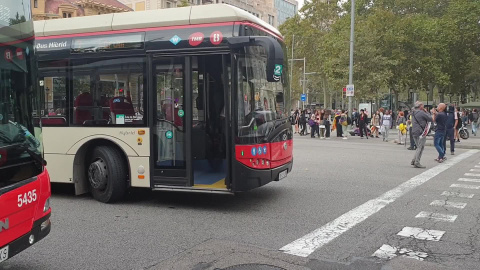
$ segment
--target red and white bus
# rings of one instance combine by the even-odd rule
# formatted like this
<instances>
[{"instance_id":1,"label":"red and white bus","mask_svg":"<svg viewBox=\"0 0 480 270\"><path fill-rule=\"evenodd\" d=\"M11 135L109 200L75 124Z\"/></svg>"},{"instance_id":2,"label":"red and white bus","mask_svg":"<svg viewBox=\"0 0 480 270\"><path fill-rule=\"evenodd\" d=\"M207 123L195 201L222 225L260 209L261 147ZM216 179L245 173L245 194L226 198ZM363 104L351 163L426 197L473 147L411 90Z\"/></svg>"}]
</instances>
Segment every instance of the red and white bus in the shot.
<instances>
[{"instance_id":1,"label":"red and white bus","mask_svg":"<svg viewBox=\"0 0 480 270\"><path fill-rule=\"evenodd\" d=\"M292 130L288 118L291 99L287 73L284 67L285 47L278 30L243 10L227 5L205 5L181 8L110 14L35 22L36 43L40 82L43 87L46 101L41 111L42 117L45 156L53 182L73 183L77 194L91 192L94 198L103 202L111 202L121 199L129 187L142 187L157 190L232 193L250 190L283 178L292 170Z\"/></svg>"},{"instance_id":2,"label":"red and white bus","mask_svg":"<svg viewBox=\"0 0 480 270\"><path fill-rule=\"evenodd\" d=\"M0 2L0 150L0 262L7 260L45 237L50 231L50 212L49 200L51 192L48 173L45 169L45 162L42 155L41 128L35 120L35 111L41 107L41 96L35 84L37 80L36 73L36 62L34 54L34 34L29 0L8 0Z\"/></svg>"}]
</instances>

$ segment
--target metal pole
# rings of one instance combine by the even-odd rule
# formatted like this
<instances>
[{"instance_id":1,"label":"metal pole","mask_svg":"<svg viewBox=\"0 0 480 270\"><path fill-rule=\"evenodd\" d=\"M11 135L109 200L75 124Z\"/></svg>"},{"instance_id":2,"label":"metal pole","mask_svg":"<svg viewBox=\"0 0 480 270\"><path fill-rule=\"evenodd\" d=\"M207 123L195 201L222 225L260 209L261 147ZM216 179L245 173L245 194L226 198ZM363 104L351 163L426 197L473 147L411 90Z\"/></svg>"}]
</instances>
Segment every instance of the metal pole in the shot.
<instances>
[{"instance_id":1,"label":"metal pole","mask_svg":"<svg viewBox=\"0 0 480 270\"><path fill-rule=\"evenodd\" d=\"M351 0L351 23L350 44L350 57L349 78L349 84L353 86L353 78L354 52L354 34L355 14L355 0ZM348 113L350 117L352 116L353 104L352 105L353 97L349 96L348 99Z\"/></svg>"},{"instance_id":2,"label":"metal pole","mask_svg":"<svg viewBox=\"0 0 480 270\"><path fill-rule=\"evenodd\" d=\"M305 75L306 71L306 59L304 56L303 62L304 60L303 76L303 94L305 94L306 90L306 73ZM303 109L305 109L305 102L303 102Z\"/></svg>"},{"instance_id":3,"label":"metal pole","mask_svg":"<svg viewBox=\"0 0 480 270\"><path fill-rule=\"evenodd\" d=\"M292 57L290 68L291 68L290 71L290 96L293 92L292 87L293 76L293 73L294 51L295 36L293 33L292 44ZM298 109L298 104L297 107Z\"/></svg>"}]
</instances>

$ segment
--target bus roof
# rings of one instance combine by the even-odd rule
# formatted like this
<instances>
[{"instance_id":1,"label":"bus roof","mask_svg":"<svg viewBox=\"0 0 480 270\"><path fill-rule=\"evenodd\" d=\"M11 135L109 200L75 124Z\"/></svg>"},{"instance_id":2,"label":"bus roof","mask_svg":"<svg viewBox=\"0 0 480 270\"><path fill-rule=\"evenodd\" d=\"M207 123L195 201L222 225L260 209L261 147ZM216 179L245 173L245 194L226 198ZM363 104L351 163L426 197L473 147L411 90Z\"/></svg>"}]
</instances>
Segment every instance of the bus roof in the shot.
<instances>
[{"instance_id":1,"label":"bus roof","mask_svg":"<svg viewBox=\"0 0 480 270\"><path fill-rule=\"evenodd\" d=\"M224 4L213 4L209 5L193 6L187 7L118 13L70 18L39 21L34 21L35 33L36 37L46 37L50 36L87 33L156 27L203 24L228 22L247 21L258 25L268 30L281 37L280 33L276 28L247 12L236 7Z\"/></svg>"}]
</instances>

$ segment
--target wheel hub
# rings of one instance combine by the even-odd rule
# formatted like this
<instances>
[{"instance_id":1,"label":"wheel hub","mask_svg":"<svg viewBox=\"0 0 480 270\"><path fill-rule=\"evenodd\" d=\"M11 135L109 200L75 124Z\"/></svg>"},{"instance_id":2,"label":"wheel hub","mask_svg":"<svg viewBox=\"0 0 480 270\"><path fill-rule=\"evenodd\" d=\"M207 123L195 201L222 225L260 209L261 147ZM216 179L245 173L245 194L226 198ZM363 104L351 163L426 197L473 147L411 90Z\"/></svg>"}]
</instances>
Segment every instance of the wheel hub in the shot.
<instances>
[{"instance_id":1,"label":"wheel hub","mask_svg":"<svg viewBox=\"0 0 480 270\"><path fill-rule=\"evenodd\" d=\"M98 189L103 189L105 188L107 184L107 180L108 176L106 164L103 160L100 159L90 164L88 171L88 176L90 184L93 188Z\"/></svg>"}]
</instances>

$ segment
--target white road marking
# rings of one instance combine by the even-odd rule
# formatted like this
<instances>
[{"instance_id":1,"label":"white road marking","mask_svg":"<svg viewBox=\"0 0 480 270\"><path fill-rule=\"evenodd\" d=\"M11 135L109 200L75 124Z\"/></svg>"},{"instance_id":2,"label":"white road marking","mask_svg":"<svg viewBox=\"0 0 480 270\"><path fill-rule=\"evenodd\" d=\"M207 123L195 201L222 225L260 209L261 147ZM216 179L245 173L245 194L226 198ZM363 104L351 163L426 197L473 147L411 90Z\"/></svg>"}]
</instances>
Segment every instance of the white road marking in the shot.
<instances>
[{"instance_id":1,"label":"white road marking","mask_svg":"<svg viewBox=\"0 0 480 270\"><path fill-rule=\"evenodd\" d=\"M435 200L429 205L433 206L437 206L455 208L462 209L466 207L467 203L460 202L456 202L445 200Z\"/></svg>"},{"instance_id":2,"label":"white road marking","mask_svg":"<svg viewBox=\"0 0 480 270\"><path fill-rule=\"evenodd\" d=\"M449 197L453 197L466 198L473 198L474 196L474 194L468 194L456 192L444 191L441 195Z\"/></svg>"},{"instance_id":3,"label":"white road marking","mask_svg":"<svg viewBox=\"0 0 480 270\"><path fill-rule=\"evenodd\" d=\"M471 182L473 182L480 183L480 179L468 178L459 178L458 181Z\"/></svg>"},{"instance_id":4,"label":"white road marking","mask_svg":"<svg viewBox=\"0 0 480 270\"><path fill-rule=\"evenodd\" d=\"M453 222L457 219L458 215L453 215L437 213L427 212L423 211L419 213L415 218L425 218L434 220L439 221L449 222Z\"/></svg>"},{"instance_id":5,"label":"white road marking","mask_svg":"<svg viewBox=\"0 0 480 270\"><path fill-rule=\"evenodd\" d=\"M336 238L363 221L397 199L421 185L425 183L434 177L465 159L479 152L478 150L471 150L456 157L438 165L414 177L382 195L363 204L353 209L321 227L302 237L284 246L280 250L286 253L303 257L307 257L316 250L327 244Z\"/></svg>"},{"instance_id":6,"label":"white road marking","mask_svg":"<svg viewBox=\"0 0 480 270\"><path fill-rule=\"evenodd\" d=\"M470 169L471 172L480 172L480 169Z\"/></svg>"},{"instance_id":7,"label":"white road marking","mask_svg":"<svg viewBox=\"0 0 480 270\"><path fill-rule=\"evenodd\" d=\"M459 188L472 189L478 189L476 190L480 189L480 186L473 185L457 184L453 184L449 187L455 188Z\"/></svg>"},{"instance_id":8,"label":"white road marking","mask_svg":"<svg viewBox=\"0 0 480 270\"><path fill-rule=\"evenodd\" d=\"M470 173L466 173L463 175L467 176L480 177L480 174Z\"/></svg>"},{"instance_id":9,"label":"white road marking","mask_svg":"<svg viewBox=\"0 0 480 270\"><path fill-rule=\"evenodd\" d=\"M403 248L399 248L388 245L383 245L371 256L379 257L377 258L388 260L393 258L397 256L400 256L415 259L422 261L427 257L428 257L428 254L424 252L415 252L415 251Z\"/></svg>"},{"instance_id":10,"label":"white road marking","mask_svg":"<svg viewBox=\"0 0 480 270\"><path fill-rule=\"evenodd\" d=\"M477 168L480 168L480 165L476 165L473 167Z\"/></svg>"},{"instance_id":11,"label":"white road marking","mask_svg":"<svg viewBox=\"0 0 480 270\"><path fill-rule=\"evenodd\" d=\"M405 227L396 235L407 237L415 238L420 240L439 241L441 238L445 233L445 231L433 230L429 230L420 228L410 227Z\"/></svg>"}]
</instances>

